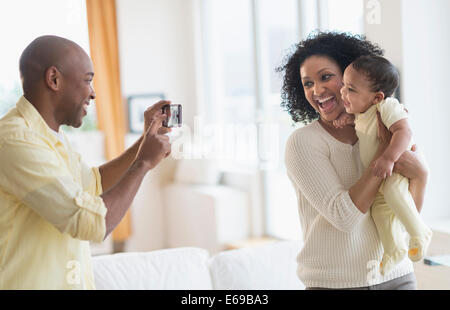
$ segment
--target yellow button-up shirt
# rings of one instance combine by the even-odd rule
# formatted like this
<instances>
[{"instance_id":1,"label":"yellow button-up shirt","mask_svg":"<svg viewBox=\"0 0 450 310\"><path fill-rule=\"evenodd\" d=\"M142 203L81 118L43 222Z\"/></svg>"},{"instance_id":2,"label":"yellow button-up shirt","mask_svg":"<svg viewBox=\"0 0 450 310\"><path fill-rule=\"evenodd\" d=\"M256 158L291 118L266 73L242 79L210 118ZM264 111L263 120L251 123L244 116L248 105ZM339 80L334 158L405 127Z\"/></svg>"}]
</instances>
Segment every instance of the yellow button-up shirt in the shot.
<instances>
[{"instance_id":1,"label":"yellow button-up shirt","mask_svg":"<svg viewBox=\"0 0 450 310\"><path fill-rule=\"evenodd\" d=\"M33 105L22 96L16 106L0 120L0 289L95 289L89 246L89 241L101 242L106 232L105 217L107 210L100 196L102 192L101 177L98 168L89 168L81 160L80 155L72 150L64 135L65 144L61 142L48 126Z\"/></svg>"}]
</instances>

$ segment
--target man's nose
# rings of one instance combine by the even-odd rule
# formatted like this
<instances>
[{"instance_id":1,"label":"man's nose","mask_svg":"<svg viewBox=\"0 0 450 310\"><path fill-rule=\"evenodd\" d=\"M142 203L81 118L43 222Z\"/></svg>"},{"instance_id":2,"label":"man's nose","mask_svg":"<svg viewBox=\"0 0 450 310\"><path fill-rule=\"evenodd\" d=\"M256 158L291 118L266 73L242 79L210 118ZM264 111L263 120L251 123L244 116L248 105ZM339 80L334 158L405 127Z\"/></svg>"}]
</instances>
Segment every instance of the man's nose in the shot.
<instances>
[{"instance_id":1,"label":"man's nose","mask_svg":"<svg viewBox=\"0 0 450 310\"><path fill-rule=\"evenodd\" d=\"M96 98L96 94L93 88L92 91L90 95L90 99L93 100Z\"/></svg>"}]
</instances>

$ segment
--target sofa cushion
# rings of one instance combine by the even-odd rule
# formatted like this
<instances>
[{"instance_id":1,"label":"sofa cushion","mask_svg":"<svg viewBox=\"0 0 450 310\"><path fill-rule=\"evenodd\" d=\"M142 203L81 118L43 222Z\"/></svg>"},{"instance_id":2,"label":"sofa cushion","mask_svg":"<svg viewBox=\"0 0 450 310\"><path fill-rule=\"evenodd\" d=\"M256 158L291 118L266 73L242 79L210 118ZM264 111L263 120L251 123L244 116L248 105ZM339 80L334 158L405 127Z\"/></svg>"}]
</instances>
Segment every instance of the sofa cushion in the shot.
<instances>
[{"instance_id":1,"label":"sofa cushion","mask_svg":"<svg viewBox=\"0 0 450 310\"><path fill-rule=\"evenodd\" d=\"M188 289L193 290L205 290L212 289L212 284L208 266L209 254L207 250L196 248L177 248L175 249L167 249L141 253L123 253L93 257L93 265L96 288L102 290L139 289L161 290L165 289L176 290Z\"/></svg>"},{"instance_id":2,"label":"sofa cushion","mask_svg":"<svg viewBox=\"0 0 450 310\"><path fill-rule=\"evenodd\" d=\"M182 159L177 161L177 167L175 172L174 181L181 183L208 185L217 185L222 175L217 163L215 160L203 159Z\"/></svg>"},{"instance_id":3,"label":"sofa cushion","mask_svg":"<svg viewBox=\"0 0 450 310\"><path fill-rule=\"evenodd\" d=\"M280 242L274 242L266 245L246 248L222 252L211 258L211 263L210 267L213 284L213 289L224 290L234 289L239 290L297 290L304 289L303 283L298 279L296 271L297 267L296 257L300 249L301 242L297 241L282 241Z\"/></svg>"}]
</instances>

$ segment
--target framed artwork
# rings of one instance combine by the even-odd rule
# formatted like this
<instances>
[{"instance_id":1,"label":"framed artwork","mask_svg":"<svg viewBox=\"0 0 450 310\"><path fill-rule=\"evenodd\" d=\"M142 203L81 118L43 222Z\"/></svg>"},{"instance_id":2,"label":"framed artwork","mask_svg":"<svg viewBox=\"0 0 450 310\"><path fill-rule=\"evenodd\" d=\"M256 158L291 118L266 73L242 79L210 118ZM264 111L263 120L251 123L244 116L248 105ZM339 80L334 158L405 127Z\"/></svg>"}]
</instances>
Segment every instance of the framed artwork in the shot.
<instances>
[{"instance_id":1,"label":"framed artwork","mask_svg":"<svg viewBox=\"0 0 450 310\"><path fill-rule=\"evenodd\" d=\"M142 133L144 129L144 113L147 108L159 101L165 99L164 94L160 93L152 93L150 94L146 94L132 95L127 98L128 110L129 131L132 133Z\"/></svg>"}]
</instances>

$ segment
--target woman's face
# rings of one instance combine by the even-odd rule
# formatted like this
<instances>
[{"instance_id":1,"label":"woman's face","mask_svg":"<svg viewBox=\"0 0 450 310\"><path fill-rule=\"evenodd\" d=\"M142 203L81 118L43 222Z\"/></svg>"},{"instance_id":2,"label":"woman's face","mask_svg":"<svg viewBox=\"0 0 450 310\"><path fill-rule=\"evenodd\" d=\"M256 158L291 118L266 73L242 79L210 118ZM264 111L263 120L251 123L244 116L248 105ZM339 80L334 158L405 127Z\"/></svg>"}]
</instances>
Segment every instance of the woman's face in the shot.
<instances>
[{"instance_id":1,"label":"woman's face","mask_svg":"<svg viewBox=\"0 0 450 310\"><path fill-rule=\"evenodd\" d=\"M313 108L319 113L322 120L330 122L338 118L338 117L345 109L341 96L340 90L343 85L343 74L338 64L328 56L309 56L303 63L300 68L300 74L303 87L306 98Z\"/></svg>"}]
</instances>

